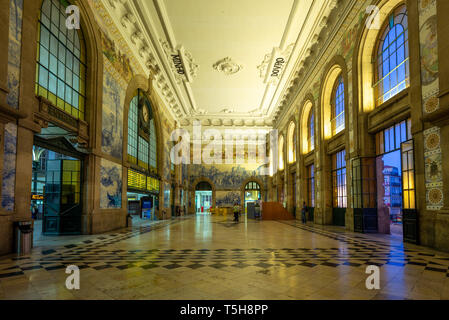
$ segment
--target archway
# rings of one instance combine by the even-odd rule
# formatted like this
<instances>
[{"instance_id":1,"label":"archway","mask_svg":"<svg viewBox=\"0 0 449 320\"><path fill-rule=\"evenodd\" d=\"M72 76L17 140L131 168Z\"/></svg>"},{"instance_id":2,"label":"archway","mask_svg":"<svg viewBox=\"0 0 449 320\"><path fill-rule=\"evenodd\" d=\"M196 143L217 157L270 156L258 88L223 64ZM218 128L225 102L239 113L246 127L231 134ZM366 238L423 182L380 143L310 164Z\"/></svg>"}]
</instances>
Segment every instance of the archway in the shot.
<instances>
[{"instance_id":1,"label":"archway","mask_svg":"<svg viewBox=\"0 0 449 320\"><path fill-rule=\"evenodd\" d=\"M198 214L206 214L210 213L210 209L213 205L213 191L212 186L209 182L205 181L200 181L202 182L197 183L195 187L195 213Z\"/></svg>"},{"instance_id":2,"label":"archway","mask_svg":"<svg viewBox=\"0 0 449 320\"><path fill-rule=\"evenodd\" d=\"M252 204L258 201L262 200L262 198L261 187L259 183L255 181L249 181L251 182L247 182L244 188L244 194L243 198L244 200L243 204L244 208L244 213L248 213L248 204Z\"/></svg>"}]
</instances>

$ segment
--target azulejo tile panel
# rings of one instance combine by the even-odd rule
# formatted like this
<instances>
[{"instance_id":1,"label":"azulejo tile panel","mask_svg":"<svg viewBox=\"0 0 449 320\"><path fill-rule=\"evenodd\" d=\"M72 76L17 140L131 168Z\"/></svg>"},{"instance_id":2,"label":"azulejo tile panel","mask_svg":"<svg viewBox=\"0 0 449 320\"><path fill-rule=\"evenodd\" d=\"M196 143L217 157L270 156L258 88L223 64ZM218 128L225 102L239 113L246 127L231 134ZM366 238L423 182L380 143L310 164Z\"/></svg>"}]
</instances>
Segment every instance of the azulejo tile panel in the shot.
<instances>
[{"instance_id":1,"label":"azulejo tile panel","mask_svg":"<svg viewBox=\"0 0 449 320\"><path fill-rule=\"evenodd\" d=\"M23 0L10 0L10 16L9 33L8 56L8 86L9 92L7 98L8 105L16 109L18 108L19 100L20 71L21 63L21 51L22 29Z\"/></svg>"},{"instance_id":2,"label":"azulejo tile panel","mask_svg":"<svg viewBox=\"0 0 449 320\"><path fill-rule=\"evenodd\" d=\"M122 207L122 169L121 165L117 164L105 159L101 159L100 180L100 209L117 209Z\"/></svg>"},{"instance_id":3,"label":"azulejo tile panel","mask_svg":"<svg viewBox=\"0 0 449 320\"><path fill-rule=\"evenodd\" d=\"M420 49L421 55L421 73L422 87L423 107L424 113L431 113L435 111L439 108L439 102L437 97L439 92L439 72L438 49L437 24L436 7L436 0L420 0L419 3Z\"/></svg>"},{"instance_id":4,"label":"azulejo tile panel","mask_svg":"<svg viewBox=\"0 0 449 320\"><path fill-rule=\"evenodd\" d=\"M17 127L14 123L9 123L5 125L4 148L4 153L3 176L2 187L1 204L2 208L8 211L14 211L15 192L14 191L15 187L16 165L16 153L17 131Z\"/></svg>"},{"instance_id":5,"label":"azulejo tile panel","mask_svg":"<svg viewBox=\"0 0 449 320\"><path fill-rule=\"evenodd\" d=\"M201 165L193 164L189 166L190 181L191 185L197 178L206 177L212 181L217 189L224 189L233 190L240 189L244 181L249 178L254 177L259 178L265 184L265 176L260 175L263 166L256 164L229 165L225 164L221 165Z\"/></svg>"},{"instance_id":6,"label":"azulejo tile panel","mask_svg":"<svg viewBox=\"0 0 449 320\"><path fill-rule=\"evenodd\" d=\"M216 196L216 206L222 207L225 206L231 206L235 204L235 203L240 204L241 204L241 196L239 191L217 191Z\"/></svg>"},{"instance_id":7,"label":"azulejo tile panel","mask_svg":"<svg viewBox=\"0 0 449 320\"><path fill-rule=\"evenodd\" d=\"M107 62L105 62L103 85L102 133L102 151L105 153L118 159L122 159L123 147L123 111L125 95L125 88L114 78L110 71L111 67L107 68Z\"/></svg>"},{"instance_id":8,"label":"azulejo tile panel","mask_svg":"<svg viewBox=\"0 0 449 320\"><path fill-rule=\"evenodd\" d=\"M443 187L442 164L442 155L440 145L441 137L440 130L437 126L424 131L424 151L425 170L426 194L427 210L440 210L443 206Z\"/></svg>"}]
</instances>

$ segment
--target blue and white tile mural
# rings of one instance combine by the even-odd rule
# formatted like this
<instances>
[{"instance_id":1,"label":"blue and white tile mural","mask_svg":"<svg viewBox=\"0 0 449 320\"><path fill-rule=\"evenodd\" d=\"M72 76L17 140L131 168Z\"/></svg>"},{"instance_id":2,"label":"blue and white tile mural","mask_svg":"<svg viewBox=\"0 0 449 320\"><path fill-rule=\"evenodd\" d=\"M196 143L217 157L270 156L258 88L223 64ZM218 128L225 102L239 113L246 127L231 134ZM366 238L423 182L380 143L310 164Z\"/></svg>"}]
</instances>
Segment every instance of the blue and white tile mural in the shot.
<instances>
[{"instance_id":1,"label":"blue and white tile mural","mask_svg":"<svg viewBox=\"0 0 449 320\"><path fill-rule=\"evenodd\" d=\"M105 159L101 159L100 180L100 209L117 209L122 207L122 169L121 165L112 162Z\"/></svg>"},{"instance_id":2,"label":"blue and white tile mural","mask_svg":"<svg viewBox=\"0 0 449 320\"><path fill-rule=\"evenodd\" d=\"M252 177L256 177L265 182L265 177L259 175L260 165L244 164L246 165L198 165L192 164L189 169L190 183L193 184L196 179L204 176L212 181L217 189L239 189L245 180Z\"/></svg>"},{"instance_id":3,"label":"blue and white tile mural","mask_svg":"<svg viewBox=\"0 0 449 320\"><path fill-rule=\"evenodd\" d=\"M170 208L170 200L171 195L170 184L166 183L164 183L164 190L163 195L164 199L164 207L166 208Z\"/></svg>"},{"instance_id":4,"label":"blue and white tile mural","mask_svg":"<svg viewBox=\"0 0 449 320\"><path fill-rule=\"evenodd\" d=\"M15 199L14 194L15 185L16 167L16 151L17 131L17 127L14 123L9 123L5 125L4 148L4 153L3 176L2 187L1 204L2 208L8 211L14 211L14 203Z\"/></svg>"},{"instance_id":5,"label":"blue and white tile mural","mask_svg":"<svg viewBox=\"0 0 449 320\"><path fill-rule=\"evenodd\" d=\"M22 26L23 0L10 0L10 18L9 33L8 56L8 72L7 79L9 92L7 96L7 101L8 105L18 110L19 96L20 70L21 64L21 50Z\"/></svg>"},{"instance_id":6,"label":"blue and white tile mural","mask_svg":"<svg viewBox=\"0 0 449 320\"><path fill-rule=\"evenodd\" d=\"M102 151L107 154L116 158L121 159L123 150L123 110L125 93L120 84L105 67L104 72L103 86L102 133Z\"/></svg>"},{"instance_id":7,"label":"blue and white tile mural","mask_svg":"<svg viewBox=\"0 0 449 320\"><path fill-rule=\"evenodd\" d=\"M171 178L171 162L170 153L173 143L172 141L166 141L164 145L164 172L163 170L165 179L170 180Z\"/></svg>"},{"instance_id":8,"label":"blue and white tile mural","mask_svg":"<svg viewBox=\"0 0 449 320\"><path fill-rule=\"evenodd\" d=\"M216 206L220 207L231 206L235 204L236 203L240 205L241 203L241 196L239 191L217 191L216 194Z\"/></svg>"}]
</instances>

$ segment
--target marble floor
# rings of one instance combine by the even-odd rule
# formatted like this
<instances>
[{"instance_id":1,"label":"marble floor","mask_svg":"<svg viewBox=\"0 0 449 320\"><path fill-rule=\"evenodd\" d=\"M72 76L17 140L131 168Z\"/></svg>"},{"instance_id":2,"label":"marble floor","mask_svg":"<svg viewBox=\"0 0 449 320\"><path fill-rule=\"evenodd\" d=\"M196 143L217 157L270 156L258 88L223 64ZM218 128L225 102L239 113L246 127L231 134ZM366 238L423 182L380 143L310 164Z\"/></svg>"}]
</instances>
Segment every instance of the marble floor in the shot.
<instances>
[{"instance_id":1,"label":"marble floor","mask_svg":"<svg viewBox=\"0 0 449 320\"><path fill-rule=\"evenodd\" d=\"M242 221L237 224L220 216L200 215L141 225L100 235L71 237L67 239L41 240L29 256L11 255L0 257L0 299L145 299L158 300L181 299L218 299L222 300L245 299L296 299L449 299L449 255L419 246L405 245L398 238L385 235L366 235L347 232L339 227L303 225L298 221ZM77 265L80 270L80 290L69 291L65 285L67 276L65 268L69 265ZM365 272L368 265L380 266L380 290L367 290L365 283L368 276Z\"/></svg>"}]
</instances>

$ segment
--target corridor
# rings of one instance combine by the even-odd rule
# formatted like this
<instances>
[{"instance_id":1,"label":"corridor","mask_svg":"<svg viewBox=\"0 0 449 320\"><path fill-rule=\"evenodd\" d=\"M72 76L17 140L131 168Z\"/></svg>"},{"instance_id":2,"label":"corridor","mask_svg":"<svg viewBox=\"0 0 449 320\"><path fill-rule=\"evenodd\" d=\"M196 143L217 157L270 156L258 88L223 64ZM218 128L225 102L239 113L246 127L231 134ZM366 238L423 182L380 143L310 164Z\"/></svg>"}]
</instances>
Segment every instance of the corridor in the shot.
<instances>
[{"instance_id":1,"label":"corridor","mask_svg":"<svg viewBox=\"0 0 449 320\"><path fill-rule=\"evenodd\" d=\"M242 300L274 299L449 299L449 255L421 247L402 243L400 239L385 235L366 235L347 232L338 227L303 225L298 221L272 221L244 220L237 224L228 218L204 215L197 215L163 221L98 235L70 237L70 241L43 241L26 256L8 255L0 258L0 299L145 299L156 300L181 299ZM65 268L70 265L77 265L81 271L80 290L69 291L65 285L67 276ZM380 266L380 290L368 290L364 284L368 276L365 272L368 265Z\"/></svg>"}]
</instances>

